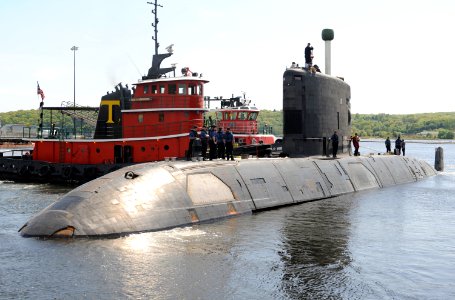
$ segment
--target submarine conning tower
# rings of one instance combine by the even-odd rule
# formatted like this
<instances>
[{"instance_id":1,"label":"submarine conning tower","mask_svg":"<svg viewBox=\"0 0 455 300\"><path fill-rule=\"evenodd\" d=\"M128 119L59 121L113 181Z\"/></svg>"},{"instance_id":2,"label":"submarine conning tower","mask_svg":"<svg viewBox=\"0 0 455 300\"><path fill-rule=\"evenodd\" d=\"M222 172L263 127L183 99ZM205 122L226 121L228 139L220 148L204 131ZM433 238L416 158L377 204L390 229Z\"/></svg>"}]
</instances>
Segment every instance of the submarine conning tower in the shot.
<instances>
[{"instance_id":1,"label":"submarine conning tower","mask_svg":"<svg viewBox=\"0 0 455 300\"><path fill-rule=\"evenodd\" d=\"M341 78L318 72L311 68L291 67L286 69L283 75L283 152L292 157L301 157L319 155L326 155L331 152L330 138L336 130L339 137L339 153L349 151L351 131L350 95L350 86ZM322 33L323 41L333 40L333 30L324 29Z\"/></svg>"}]
</instances>

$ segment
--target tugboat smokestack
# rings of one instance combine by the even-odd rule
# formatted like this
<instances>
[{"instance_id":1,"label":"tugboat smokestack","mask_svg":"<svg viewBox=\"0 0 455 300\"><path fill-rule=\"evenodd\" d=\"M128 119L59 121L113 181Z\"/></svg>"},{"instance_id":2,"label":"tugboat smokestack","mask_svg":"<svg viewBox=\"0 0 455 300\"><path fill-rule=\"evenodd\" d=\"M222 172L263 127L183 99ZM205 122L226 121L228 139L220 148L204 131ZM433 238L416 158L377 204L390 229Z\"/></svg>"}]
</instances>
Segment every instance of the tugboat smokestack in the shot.
<instances>
[{"instance_id":1,"label":"tugboat smokestack","mask_svg":"<svg viewBox=\"0 0 455 300\"><path fill-rule=\"evenodd\" d=\"M325 73L329 75L331 75L331 42L334 38L334 31L331 29L323 29L322 32L322 38L325 42Z\"/></svg>"}]
</instances>

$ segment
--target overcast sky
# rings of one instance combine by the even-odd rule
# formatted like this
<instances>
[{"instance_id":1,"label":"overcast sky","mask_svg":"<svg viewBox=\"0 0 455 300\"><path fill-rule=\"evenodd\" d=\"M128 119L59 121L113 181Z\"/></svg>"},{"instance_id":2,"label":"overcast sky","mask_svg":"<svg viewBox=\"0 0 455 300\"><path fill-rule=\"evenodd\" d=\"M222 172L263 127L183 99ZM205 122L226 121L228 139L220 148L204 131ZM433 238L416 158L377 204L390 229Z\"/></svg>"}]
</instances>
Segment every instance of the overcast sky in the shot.
<instances>
[{"instance_id":1,"label":"overcast sky","mask_svg":"<svg viewBox=\"0 0 455 300\"><path fill-rule=\"evenodd\" d=\"M163 62L162 68L177 62L177 68L188 67L211 81L206 86L205 95L214 96L240 95L242 91L261 109L282 109L282 74L292 61L304 65L304 48L309 41L314 45L315 62L324 70L324 43L321 38L322 28L334 29L335 37L332 43L332 75L342 76L351 87L352 113L380 113L399 114L450 111L455 111L454 87L455 47L453 39L455 26L455 0L382 0L378 1L352 0L319 0L315 1L295 0L158 0L164 6L158 10L160 51L164 52L167 45L174 44L174 55ZM59 106L62 101L73 101L73 45L80 47L76 54L76 102L81 105L98 106L101 96L120 82L132 84L148 71L154 51L151 6L144 0L0 0L0 27L2 39L0 45L0 112L38 108L40 101L36 93L37 80L46 96L44 106Z\"/></svg>"}]
</instances>

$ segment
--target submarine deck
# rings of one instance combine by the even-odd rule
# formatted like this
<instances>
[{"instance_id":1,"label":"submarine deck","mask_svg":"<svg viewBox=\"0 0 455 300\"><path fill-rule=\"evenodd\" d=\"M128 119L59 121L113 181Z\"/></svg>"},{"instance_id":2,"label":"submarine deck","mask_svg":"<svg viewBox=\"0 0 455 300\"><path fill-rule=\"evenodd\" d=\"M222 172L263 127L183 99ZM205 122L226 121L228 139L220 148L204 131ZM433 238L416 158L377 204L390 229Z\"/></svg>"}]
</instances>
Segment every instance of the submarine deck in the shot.
<instances>
[{"instance_id":1,"label":"submarine deck","mask_svg":"<svg viewBox=\"0 0 455 300\"><path fill-rule=\"evenodd\" d=\"M160 230L223 218L256 211L329 198L352 192L413 182L437 173L428 163L411 158L391 155L372 156L342 157L338 159L316 158L284 158L250 159L235 161L214 161L196 162L178 161L150 163L129 166L113 172L83 185L70 192L27 222L20 230L22 236L53 237L91 237L118 236L134 233Z\"/></svg>"}]
</instances>

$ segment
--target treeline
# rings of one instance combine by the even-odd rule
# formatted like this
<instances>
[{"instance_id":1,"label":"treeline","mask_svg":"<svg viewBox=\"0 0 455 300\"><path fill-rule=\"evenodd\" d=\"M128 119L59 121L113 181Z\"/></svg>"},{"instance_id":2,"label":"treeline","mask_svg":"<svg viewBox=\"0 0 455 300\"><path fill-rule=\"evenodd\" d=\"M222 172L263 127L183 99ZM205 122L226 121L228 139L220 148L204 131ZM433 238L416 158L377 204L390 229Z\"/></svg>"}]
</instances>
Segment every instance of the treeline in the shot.
<instances>
[{"instance_id":1,"label":"treeline","mask_svg":"<svg viewBox=\"0 0 455 300\"><path fill-rule=\"evenodd\" d=\"M9 124L16 124L25 125L26 127L33 126L38 126L40 122L40 112L37 108L32 110L21 110L9 112L0 113L0 122L1 126ZM43 111L43 129L50 129L54 123L56 128L60 128L64 132L70 133L73 132L74 124L73 118L67 114L63 114L58 111L53 111L52 113L48 110ZM76 133L78 134L81 132L94 132L94 127L84 122L77 118L76 121ZM96 118L96 115L93 115L93 118Z\"/></svg>"},{"instance_id":2,"label":"treeline","mask_svg":"<svg viewBox=\"0 0 455 300\"><path fill-rule=\"evenodd\" d=\"M282 136L283 134L283 116L282 111L272 110L274 111L266 110L261 110L257 119L259 124L259 131L261 131L264 127L265 126L272 129L272 133L276 135L277 136Z\"/></svg>"},{"instance_id":3,"label":"treeline","mask_svg":"<svg viewBox=\"0 0 455 300\"><path fill-rule=\"evenodd\" d=\"M408 114L395 115L387 114L353 114L351 123L352 125L352 134L357 133L364 138L379 138L394 137L401 135L407 138L424 139L454 139L455 125L455 112L442 112L438 113ZM269 111L265 110L260 112L259 120L261 124L268 124L272 126L274 134L282 136L283 132L283 122L282 111Z\"/></svg>"},{"instance_id":4,"label":"treeline","mask_svg":"<svg viewBox=\"0 0 455 300\"><path fill-rule=\"evenodd\" d=\"M8 124L21 124L27 126L38 126L40 121L40 113L38 109L33 110L22 110L14 111L10 112L0 113L0 122L2 126ZM43 111L43 126L47 127L52 126L49 124L53 123L57 126L61 126L62 124L69 127L73 126L73 122L71 116L63 115L59 112L55 110L52 114L52 121L51 118L51 111Z\"/></svg>"},{"instance_id":5,"label":"treeline","mask_svg":"<svg viewBox=\"0 0 455 300\"><path fill-rule=\"evenodd\" d=\"M443 112L439 113L410 114L404 115L376 114L352 114L352 133L357 133L364 138L386 138L387 136L394 137L398 135L406 136L407 139L411 138L424 139L454 139L455 123L455 112ZM39 119L39 114L38 110L20 110L18 111L0 113L0 120L3 125L10 124L38 125ZM259 115L258 119L260 132L267 124L267 128L272 128L272 132L278 136L283 136L283 115L282 111L274 110L262 110ZM66 116L64 123L72 127L72 122L70 117ZM50 122L48 111L44 117L45 122L44 126ZM54 113L54 117L59 119L52 121L59 124L60 120L60 115Z\"/></svg>"},{"instance_id":6,"label":"treeline","mask_svg":"<svg viewBox=\"0 0 455 300\"><path fill-rule=\"evenodd\" d=\"M442 112L440 113L432 113L414 114L400 115L378 114L354 114L352 117L352 133L356 132L361 136L365 138L372 138L379 137L384 138L388 136L393 137L400 135L404 135L408 138L429 139L454 139L455 123L455 112Z\"/></svg>"},{"instance_id":7,"label":"treeline","mask_svg":"<svg viewBox=\"0 0 455 300\"><path fill-rule=\"evenodd\" d=\"M36 127L39 123L39 111L37 110L17 110L19 111L15 111L0 113L0 122L2 126L8 124L21 124L27 126L31 126L36 125Z\"/></svg>"}]
</instances>

